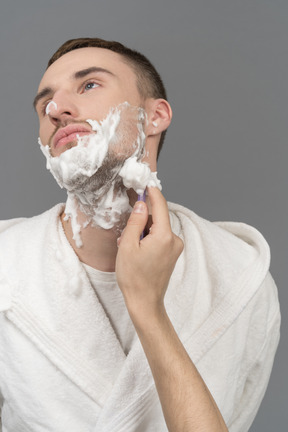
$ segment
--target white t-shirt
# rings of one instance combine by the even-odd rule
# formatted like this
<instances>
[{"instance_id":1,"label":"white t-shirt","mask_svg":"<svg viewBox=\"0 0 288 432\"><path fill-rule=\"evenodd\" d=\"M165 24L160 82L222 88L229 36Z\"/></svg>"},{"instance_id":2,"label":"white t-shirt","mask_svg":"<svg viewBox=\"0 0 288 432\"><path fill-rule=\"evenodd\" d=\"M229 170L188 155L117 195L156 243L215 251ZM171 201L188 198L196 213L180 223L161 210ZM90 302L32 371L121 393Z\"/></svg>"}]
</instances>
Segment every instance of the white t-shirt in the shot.
<instances>
[{"instance_id":1,"label":"white t-shirt","mask_svg":"<svg viewBox=\"0 0 288 432\"><path fill-rule=\"evenodd\" d=\"M135 335L135 329L131 320L121 291L117 283L115 272L106 272L100 271L86 264L82 263L87 273L90 282L97 295L100 302L117 336L126 355L127 355L131 348Z\"/></svg>"}]
</instances>

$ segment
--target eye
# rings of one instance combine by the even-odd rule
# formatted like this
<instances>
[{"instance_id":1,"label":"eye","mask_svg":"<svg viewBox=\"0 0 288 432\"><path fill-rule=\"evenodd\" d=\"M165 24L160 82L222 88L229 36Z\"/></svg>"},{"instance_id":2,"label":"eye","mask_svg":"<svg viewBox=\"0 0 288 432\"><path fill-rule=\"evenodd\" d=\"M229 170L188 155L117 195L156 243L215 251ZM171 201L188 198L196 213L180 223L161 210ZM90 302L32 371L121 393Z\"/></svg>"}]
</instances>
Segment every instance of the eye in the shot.
<instances>
[{"instance_id":1,"label":"eye","mask_svg":"<svg viewBox=\"0 0 288 432\"><path fill-rule=\"evenodd\" d=\"M86 82L83 87L84 91L85 91L99 87L99 83L98 85L95 81L88 81L90 82Z\"/></svg>"}]
</instances>

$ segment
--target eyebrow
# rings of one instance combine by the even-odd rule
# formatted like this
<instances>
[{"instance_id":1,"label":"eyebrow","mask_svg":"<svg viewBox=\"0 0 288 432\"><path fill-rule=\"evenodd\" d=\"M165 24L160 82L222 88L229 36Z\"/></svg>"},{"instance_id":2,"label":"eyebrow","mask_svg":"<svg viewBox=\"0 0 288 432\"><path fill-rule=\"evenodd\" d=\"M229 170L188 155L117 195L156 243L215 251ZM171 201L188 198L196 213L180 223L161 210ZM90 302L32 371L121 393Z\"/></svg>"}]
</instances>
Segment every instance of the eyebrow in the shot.
<instances>
[{"instance_id":1,"label":"eyebrow","mask_svg":"<svg viewBox=\"0 0 288 432\"><path fill-rule=\"evenodd\" d=\"M92 67L87 68L76 72L72 75L72 79L77 80L82 78L92 73L104 73L108 74L112 76L115 76L115 74L105 68L97 67L92 66ZM36 107L39 101L45 97L53 94L53 89L50 87L45 87L38 93L34 99L33 104L34 109L36 110Z\"/></svg>"}]
</instances>

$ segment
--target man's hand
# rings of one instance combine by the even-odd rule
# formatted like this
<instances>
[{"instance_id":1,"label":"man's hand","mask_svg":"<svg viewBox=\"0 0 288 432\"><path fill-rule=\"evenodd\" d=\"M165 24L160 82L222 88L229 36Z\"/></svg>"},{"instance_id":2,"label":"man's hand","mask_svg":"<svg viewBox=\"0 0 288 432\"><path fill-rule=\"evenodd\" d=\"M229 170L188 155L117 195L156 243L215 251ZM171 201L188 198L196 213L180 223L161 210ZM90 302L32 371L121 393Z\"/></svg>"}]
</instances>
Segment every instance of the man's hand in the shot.
<instances>
[{"instance_id":1,"label":"man's hand","mask_svg":"<svg viewBox=\"0 0 288 432\"><path fill-rule=\"evenodd\" d=\"M167 203L159 190L155 188L149 188L149 194L152 210L152 224L149 234L140 241L140 236L148 220L148 209L145 203L137 202L119 241L119 248L116 261L116 273L119 286L123 293L127 307L150 366L158 393L165 419L169 432L229 432L220 412L213 398L177 335L164 307L164 298L171 274L178 258L183 249L183 241L171 232Z\"/></svg>"},{"instance_id":2,"label":"man's hand","mask_svg":"<svg viewBox=\"0 0 288 432\"><path fill-rule=\"evenodd\" d=\"M116 273L119 286L124 296L126 304L132 319L146 319L153 314L162 313L164 308L164 296L173 270L177 260L183 249L183 243L181 239L174 234L171 229L167 204L165 199L161 193L157 188L152 187L148 189L152 212L152 225L150 229L149 234L140 241L140 236L146 225L148 220L148 208L145 202L136 202L132 213L129 219L126 227L118 243L119 248L116 261Z\"/></svg>"}]
</instances>

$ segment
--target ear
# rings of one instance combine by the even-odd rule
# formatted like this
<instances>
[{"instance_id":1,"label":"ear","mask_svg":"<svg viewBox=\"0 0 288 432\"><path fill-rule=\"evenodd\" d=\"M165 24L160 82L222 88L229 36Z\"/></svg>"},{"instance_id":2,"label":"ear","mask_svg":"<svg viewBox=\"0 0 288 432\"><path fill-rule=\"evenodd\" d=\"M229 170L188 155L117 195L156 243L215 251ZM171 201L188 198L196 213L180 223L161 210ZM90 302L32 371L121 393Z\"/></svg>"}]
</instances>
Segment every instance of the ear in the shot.
<instances>
[{"instance_id":1,"label":"ear","mask_svg":"<svg viewBox=\"0 0 288 432\"><path fill-rule=\"evenodd\" d=\"M146 111L148 116L147 120L146 135L148 137L155 136L159 134L166 130L170 124L172 119L172 110L170 104L164 99L149 99L148 104Z\"/></svg>"}]
</instances>

